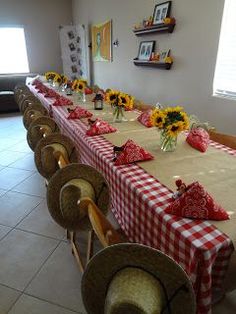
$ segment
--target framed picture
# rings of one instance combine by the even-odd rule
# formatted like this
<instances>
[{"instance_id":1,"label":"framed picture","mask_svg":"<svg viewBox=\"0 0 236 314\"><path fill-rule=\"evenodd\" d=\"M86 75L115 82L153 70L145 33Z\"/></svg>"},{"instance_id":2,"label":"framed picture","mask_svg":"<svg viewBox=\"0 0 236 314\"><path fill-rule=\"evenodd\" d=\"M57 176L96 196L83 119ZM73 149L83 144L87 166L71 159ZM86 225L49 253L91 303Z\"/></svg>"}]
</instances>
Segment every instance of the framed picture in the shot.
<instances>
[{"instance_id":1,"label":"framed picture","mask_svg":"<svg viewBox=\"0 0 236 314\"><path fill-rule=\"evenodd\" d=\"M155 47L155 41L143 41L142 43L141 41L139 48L138 55L137 59L140 60L150 60L152 53Z\"/></svg>"},{"instance_id":2,"label":"framed picture","mask_svg":"<svg viewBox=\"0 0 236 314\"><path fill-rule=\"evenodd\" d=\"M170 49L163 51L160 52L160 61L164 61L166 57L168 57L170 54Z\"/></svg>"},{"instance_id":3,"label":"framed picture","mask_svg":"<svg viewBox=\"0 0 236 314\"><path fill-rule=\"evenodd\" d=\"M167 1L160 4L157 4L155 7L153 15L153 25L161 24L163 23L163 19L170 16L171 4L172 1Z\"/></svg>"},{"instance_id":4,"label":"framed picture","mask_svg":"<svg viewBox=\"0 0 236 314\"><path fill-rule=\"evenodd\" d=\"M112 40L111 42L112 21L110 20L106 22L101 24L93 25L92 28L92 49L93 61L98 61L111 62L112 60L112 44L111 46Z\"/></svg>"}]
</instances>

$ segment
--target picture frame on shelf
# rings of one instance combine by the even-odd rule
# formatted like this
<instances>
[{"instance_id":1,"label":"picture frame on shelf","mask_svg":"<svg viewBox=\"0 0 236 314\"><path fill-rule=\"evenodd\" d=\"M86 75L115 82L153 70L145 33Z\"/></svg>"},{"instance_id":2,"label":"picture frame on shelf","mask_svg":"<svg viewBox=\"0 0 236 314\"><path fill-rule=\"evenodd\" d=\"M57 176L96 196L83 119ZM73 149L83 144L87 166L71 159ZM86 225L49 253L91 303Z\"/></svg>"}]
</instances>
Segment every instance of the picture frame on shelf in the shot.
<instances>
[{"instance_id":1,"label":"picture frame on shelf","mask_svg":"<svg viewBox=\"0 0 236 314\"><path fill-rule=\"evenodd\" d=\"M163 24L162 23L165 18L170 16L171 5L172 1L167 1L156 5L154 9L153 18L153 25Z\"/></svg>"},{"instance_id":2,"label":"picture frame on shelf","mask_svg":"<svg viewBox=\"0 0 236 314\"><path fill-rule=\"evenodd\" d=\"M165 59L170 56L170 49L165 50L161 51L160 52L160 56L159 61L164 62Z\"/></svg>"},{"instance_id":3,"label":"picture frame on shelf","mask_svg":"<svg viewBox=\"0 0 236 314\"><path fill-rule=\"evenodd\" d=\"M138 60L142 60L149 61L151 57L153 50L154 52L155 45L155 41L144 41L140 42L138 54L137 58Z\"/></svg>"}]
</instances>

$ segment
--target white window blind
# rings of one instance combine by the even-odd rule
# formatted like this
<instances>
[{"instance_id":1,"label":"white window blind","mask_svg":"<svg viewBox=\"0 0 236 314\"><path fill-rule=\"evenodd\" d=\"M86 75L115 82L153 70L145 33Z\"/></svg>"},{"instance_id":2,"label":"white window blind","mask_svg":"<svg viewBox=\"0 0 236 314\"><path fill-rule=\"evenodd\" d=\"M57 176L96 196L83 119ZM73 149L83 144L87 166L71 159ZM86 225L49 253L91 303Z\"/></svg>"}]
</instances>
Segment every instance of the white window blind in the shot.
<instances>
[{"instance_id":1,"label":"white window blind","mask_svg":"<svg viewBox=\"0 0 236 314\"><path fill-rule=\"evenodd\" d=\"M26 47L25 36L23 27L0 27L0 74L24 73L29 73L29 69L27 53Z\"/></svg>"},{"instance_id":2,"label":"white window blind","mask_svg":"<svg viewBox=\"0 0 236 314\"><path fill-rule=\"evenodd\" d=\"M214 95L216 95L231 98L236 100L236 0L225 0L224 10L223 15L218 51L215 73L213 87L213 91Z\"/></svg>"}]
</instances>

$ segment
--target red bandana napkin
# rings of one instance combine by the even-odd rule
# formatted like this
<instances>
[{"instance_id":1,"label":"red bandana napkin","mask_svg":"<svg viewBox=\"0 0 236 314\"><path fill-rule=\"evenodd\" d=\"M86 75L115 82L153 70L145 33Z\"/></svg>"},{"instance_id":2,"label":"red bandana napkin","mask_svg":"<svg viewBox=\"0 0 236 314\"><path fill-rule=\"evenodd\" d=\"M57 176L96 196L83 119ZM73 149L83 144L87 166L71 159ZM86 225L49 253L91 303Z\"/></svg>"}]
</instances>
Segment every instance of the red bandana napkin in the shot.
<instances>
[{"instance_id":1,"label":"red bandana napkin","mask_svg":"<svg viewBox=\"0 0 236 314\"><path fill-rule=\"evenodd\" d=\"M140 114L137 119L140 123L147 127L151 127L153 126L150 119L151 114L151 110L147 110L149 111L146 111Z\"/></svg>"},{"instance_id":2,"label":"red bandana napkin","mask_svg":"<svg viewBox=\"0 0 236 314\"><path fill-rule=\"evenodd\" d=\"M207 150L209 143L209 138L210 138L208 133L205 129L201 128L196 128L191 130L186 139L187 143L193 147L194 148L202 152L204 152Z\"/></svg>"},{"instance_id":3,"label":"red bandana napkin","mask_svg":"<svg viewBox=\"0 0 236 314\"><path fill-rule=\"evenodd\" d=\"M135 162L149 160L154 159L154 157L148 152L131 140L129 140L121 147L121 151L115 161L115 165L121 165Z\"/></svg>"},{"instance_id":4,"label":"red bandana napkin","mask_svg":"<svg viewBox=\"0 0 236 314\"><path fill-rule=\"evenodd\" d=\"M221 206L217 204L214 200L199 182L195 182L186 187L186 191L182 194L169 205L165 210L166 213L172 214L178 216L189 218L205 220L226 220L230 218L227 213Z\"/></svg>"},{"instance_id":5,"label":"red bandana napkin","mask_svg":"<svg viewBox=\"0 0 236 314\"><path fill-rule=\"evenodd\" d=\"M106 122L99 119L96 119L96 120L91 126L89 130L87 130L86 135L92 136L97 135L106 134L114 132L118 131L117 130L117 129L113 127Z\"/></svg>"},{"instance_id":6,"label":"red bandana napkin","mask_svg":"<svg viewBox=\"0 0 236 314\"><path fill-rule=\"evenodd\" d=\"M49 98L56 98L60 97L60 95L52 89L49 89L44 96L44 97Z\"/></svg>"},{"instance_id":7,"label":"red bandana napkin","mask_svg":"<svg viewBox=\"0 0 236 314\"><path fill-rule=\"evenodd\" d=\"M73 102L67 98L63 97L64 96L59 96L53 104L53 106L66 106L73 105Z\"/></svg>"},{"instance_id":8,"label":"red bandana napkin","mask_svg":"<svg viewBox=\"0 0 236 314\"><path fill-rule=\"evenodd\" d=\"M92 116L92 112L91 114L89 111L78 106L73 110L70 110L67 119L73 119L88 118Z\"/></svg>"}]
</instances>

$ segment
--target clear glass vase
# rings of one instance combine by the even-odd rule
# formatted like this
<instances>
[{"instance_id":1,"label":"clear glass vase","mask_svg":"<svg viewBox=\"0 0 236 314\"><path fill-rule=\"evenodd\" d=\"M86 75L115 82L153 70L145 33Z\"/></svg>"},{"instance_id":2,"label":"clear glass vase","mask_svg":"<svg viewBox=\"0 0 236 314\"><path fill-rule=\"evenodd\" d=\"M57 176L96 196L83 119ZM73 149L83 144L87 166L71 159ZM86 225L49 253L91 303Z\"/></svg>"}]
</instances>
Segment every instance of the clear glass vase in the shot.
<instances>
[{"instance_id":1,"label":"clear glass vase","mask_svg":"<svg viewBox=\"0 0 236 314\"><path fill-rule=\"evenodd\" d=\"M175 151L177 144L177 136L172 137L168 135L166 131L164 130L163 129L160 133L160 147L162 151L167 152L171 152Z\"/></svg>"},{"instance_id":2,"label":"clear glass vase","mask_svg":"<svg viewBox=\"0 0 236 314\"><path fill-rule=\"evenodd\" d=\"M113 109L113 122L121 122L126 120L124 114L124 108L120 106L114 106Z\"/></svg>"}]
</instances>

